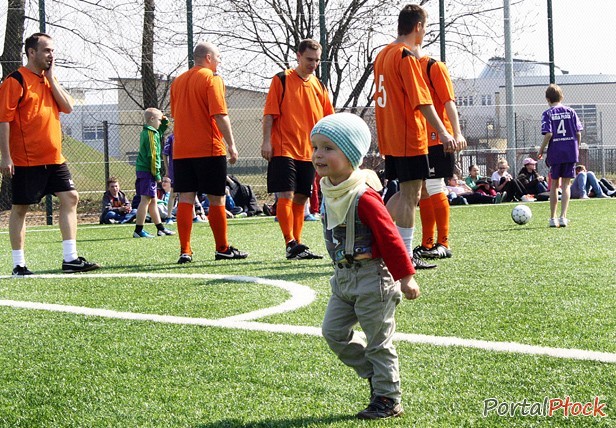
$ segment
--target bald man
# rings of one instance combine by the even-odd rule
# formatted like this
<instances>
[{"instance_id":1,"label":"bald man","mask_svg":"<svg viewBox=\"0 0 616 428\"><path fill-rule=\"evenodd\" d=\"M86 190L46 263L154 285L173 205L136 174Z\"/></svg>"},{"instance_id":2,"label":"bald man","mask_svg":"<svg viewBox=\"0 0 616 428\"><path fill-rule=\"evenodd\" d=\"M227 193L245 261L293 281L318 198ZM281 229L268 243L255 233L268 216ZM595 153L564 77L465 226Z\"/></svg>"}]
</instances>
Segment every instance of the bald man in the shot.
<instances>
[{"instance_id":1,"label":"bald man","mask_svg":"<svg viewBox=\"0 0 616 428\"><path fill-rule=\"evenodd\" d=\"M174 119L174 143L173 150L174 190L180 194L176 217L180 248L179 264L187 263L192 261L191 235L193 222L193 206L196 194L205 193L210 201L209 222L215 241L215 260L244 259L249 255L229 245L227 237L227 221L225 207L225 191L227 172L227 153L229 157L229 163L233 164L239 159L228 114L225 96L225 86L223 80L217 73L217 68L221 61L220 52L216 46L207 42L201 42L196 45L194 52L195 66L174 79L171 88L171 113Z\"/></svg>"}]
</instances>

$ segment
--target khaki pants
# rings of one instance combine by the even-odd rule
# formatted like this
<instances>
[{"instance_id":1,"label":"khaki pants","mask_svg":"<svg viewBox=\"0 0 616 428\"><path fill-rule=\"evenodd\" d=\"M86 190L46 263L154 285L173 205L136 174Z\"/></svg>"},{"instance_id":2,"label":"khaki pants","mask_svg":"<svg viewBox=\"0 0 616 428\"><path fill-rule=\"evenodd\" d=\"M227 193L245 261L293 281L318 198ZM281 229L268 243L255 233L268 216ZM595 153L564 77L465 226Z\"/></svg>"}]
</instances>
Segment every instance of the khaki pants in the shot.
<instances>
[{"instance_id":1,"label":"khaki pants","mask_svg":"<svg viewBox=\"0 0 616 428\"><path fill-rule=\"evenodd\" d=\"M395 332L395 308L401 300L401 293L399 283L395 282L381 259L371 259L350 265L336 265L334 274L330 279L332 294L327 307L322 328L322 333L330 348L343 363L353 368L361 378L371 378L375 395L388 397L399 403L401 398L398 359L392 339ZM353 329L358 322L366 336L366 340L359 336Z\"/></svg>"}]
</instances>

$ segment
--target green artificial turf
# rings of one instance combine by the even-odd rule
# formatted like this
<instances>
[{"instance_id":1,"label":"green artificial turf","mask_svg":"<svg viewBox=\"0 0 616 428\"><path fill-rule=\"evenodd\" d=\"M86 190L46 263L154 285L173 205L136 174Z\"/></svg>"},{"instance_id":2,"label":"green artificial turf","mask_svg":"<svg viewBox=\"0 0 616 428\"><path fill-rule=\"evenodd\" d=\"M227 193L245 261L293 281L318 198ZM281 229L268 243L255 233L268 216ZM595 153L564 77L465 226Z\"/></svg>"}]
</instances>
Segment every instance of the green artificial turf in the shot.
<instances>
[{"instance_id":1,"label":"green artificial turf","mask_svg":"<svg viewBox=\"0 0 616 428\"><path fill-rule=\"evenodd\" d=\"M405 414L401 419L365 423L352 417L368 403L368 384L339 362L318 336L119 319L0 306L0 427L333 427L382 426L455 427L616 426L616 364L462 347L398 342ZM571 201L569 228L548 229L548 203L530 203L534 219L522 227L511 222L512 205L452 207L450 241L454 257L437 261L438 268L416 274L423 295L416 301L403 301L397 311L397 332L616 353L616 246L613 229L616 222L616 203L612 200ZM234 275L291 281L314 289L317 299L306 307L256 320L264 323L319 327L327 304L331 266L328 260L286 261L280 229L271 217L229 221L230 244L250 253L245 261L214 261L212 232L207 224L193 225L194 263L176 265L179 252L177 236L134 240L131 225L79 226L78 247L80 254L103 265L103 270L69 277L0 278L0 299L215 320L278 305L290 297L289 293L271 285L209 277L173 278L147 277L148 273ZM584 404L597 397L605 404L606 418L529 416L483 416L484 401L493 397L502 402L535 402L568 396ZM25 258L30 269L39 274L60 274L61 240L57 226L28 228ZM319 222L307 222L303 238L314 252L325 254ZM7 230L0 232L1 271L8 276L12 267ZM96 277L112 274L145 274L141 277ZM420 223L414 241L419 243Z\"/></svg>"}]
</instances>

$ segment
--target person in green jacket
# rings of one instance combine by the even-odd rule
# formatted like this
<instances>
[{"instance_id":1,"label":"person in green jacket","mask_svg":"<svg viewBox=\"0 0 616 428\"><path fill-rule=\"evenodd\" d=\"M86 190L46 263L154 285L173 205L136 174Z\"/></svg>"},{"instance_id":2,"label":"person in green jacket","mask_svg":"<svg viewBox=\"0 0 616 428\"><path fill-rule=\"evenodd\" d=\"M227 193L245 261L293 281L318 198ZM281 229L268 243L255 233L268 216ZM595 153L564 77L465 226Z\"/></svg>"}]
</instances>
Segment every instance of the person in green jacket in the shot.
<instances>
[{"instance_id":1,"label":"person in green jacket","mask_svg":"<svg viewBox=\"0 0 616 428\"><path fill-rule=\"evenodd\" d=\"M168 120L161 111L155 108L149 108L144 111L145 123L140 135L140 144L138 156L136 162L136 180L135 185L137 195L140 195L140 203L137 209L136 223L133 238L151 238L155 236L143 230L147 212L149 212L152 221L156 226L158 236L174 235L176 233L164 227L161 220L157 205L157 186L161 181L161 169L162 155L161 138L168 125Z\"/></svg>"}]
</instances>

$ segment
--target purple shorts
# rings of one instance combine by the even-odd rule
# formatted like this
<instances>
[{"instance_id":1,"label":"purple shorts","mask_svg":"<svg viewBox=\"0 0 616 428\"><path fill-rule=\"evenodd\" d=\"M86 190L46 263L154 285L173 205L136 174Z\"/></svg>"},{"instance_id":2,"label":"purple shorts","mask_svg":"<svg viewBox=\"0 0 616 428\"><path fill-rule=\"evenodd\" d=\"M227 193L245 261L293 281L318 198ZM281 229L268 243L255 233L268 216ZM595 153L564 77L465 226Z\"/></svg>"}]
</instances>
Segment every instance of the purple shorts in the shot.
<instances>
[{"instance_id":1,"label":"purple shorts","mask_svg":"<svg viewBox=\"0 0 616 428\"><path fill-rule=\"evenodd\" d=\"M155 178L151 173L142 171L136 171L137 178L135 184L136 194L138 195L147 196L152 198L156 197L157 182L156 182Z\"/></svg>"},{"instance_id":2,"label":"purple shorts","mask_svg":"<svg viewBox=\"0 0 616 428\"><path fill-rule=\"evenodd\" d=\"M551 166L550 170L550 174L552 179L567 178L575 178L575 163L561 163L559 164L555 164Z\"/></svg>"}]
</instances>

